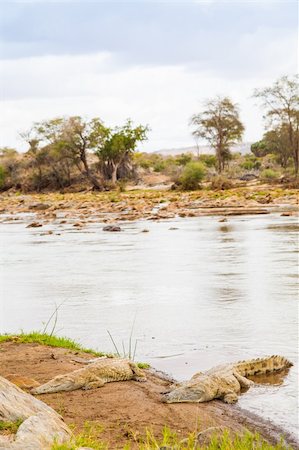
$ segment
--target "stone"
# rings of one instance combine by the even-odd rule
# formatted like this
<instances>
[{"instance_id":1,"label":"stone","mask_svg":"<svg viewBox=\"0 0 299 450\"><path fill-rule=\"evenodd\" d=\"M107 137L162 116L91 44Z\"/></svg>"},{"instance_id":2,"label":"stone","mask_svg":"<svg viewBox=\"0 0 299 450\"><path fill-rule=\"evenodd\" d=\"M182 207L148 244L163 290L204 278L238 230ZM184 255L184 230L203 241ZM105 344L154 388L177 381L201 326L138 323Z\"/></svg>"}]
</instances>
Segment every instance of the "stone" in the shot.
<instances>
[{"instance_id":1,"label":"stone","mask_svg":"<svg viewBox=\"0 0 299 450\"><path fill-rule=\"evenodd\" d=\"M103 228L103 231L112 232L119 232L121 231L121 227L116 225L108 225Z\"/></svg>"},{"instance_id":2,"label":"stone","mask_svg":"<svg viewBox=\"0 0 299 450\"><path fill-rule=\"evenodd\" d=\"M41 203L36 203L29 205L29 209L40 210L45 210L51 207L50 206L49 204Z\"/></svg>"},{"instance_id":3,"label":"stone","mask_svg":"<svg viewBox=\"0 0 299 450\"><path fill-rule=\"evenodd\" d=\"M33 228L42 227L43 225L41 223L37 222L33 222L29 224L28 224L26 228Z\"/></svg>"},{"instance_id":4,"label":"stone","mask_svg":"<svg viewBox=\"0 0 299 450\"><path fill-rule=\"evenodd\" d=\"M257 175L250 173L246 174L245 174L240 177L239 176L239 180L244 181L250 181L254 180L258 178Z\"/></svg>"},{"instance_id":5,"label":"stone","mask_svg":"<svg viewBox=\"0 0 299 450\"><path fill-rule=\"evenodd\" d=\"M0 439L0 450L50 450L55 440L59 443L70 441L71 431L64 422L61 416L49 406L31 395L26 393L7 379L0 377L0 420L12 422L19 420L23 420L17 431L13 439L4 437Z\"/></svg>"},{"instance_id":6,"label":"stone","mask_svg":"<svg viewBox=\"0 0 299 450\"><path fill-rule=\"evenodd\" d=\"M258 199L257 200L258 203L263 204L268 204L272 202L272 198L270 194L265 195L267 196L261 197Z\"/></svg>"}]
</instances>

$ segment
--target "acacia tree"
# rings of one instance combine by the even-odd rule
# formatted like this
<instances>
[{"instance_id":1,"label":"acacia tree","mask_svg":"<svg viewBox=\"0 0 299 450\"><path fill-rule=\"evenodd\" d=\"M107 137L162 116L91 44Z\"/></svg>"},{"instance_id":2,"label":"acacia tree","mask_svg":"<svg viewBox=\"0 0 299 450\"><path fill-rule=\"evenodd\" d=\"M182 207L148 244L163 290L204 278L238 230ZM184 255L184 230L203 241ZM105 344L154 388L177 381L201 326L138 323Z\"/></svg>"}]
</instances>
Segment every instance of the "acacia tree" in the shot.
<instances>
[{"instance_id":1,"label":"acacia tree","mask_svg":"<svg viewBox=\"0 0 299 450\"><path fill-rule=\"evenodd\" d=\"M91 183L94 189L101 190L103 187L103 180L98 177L91 169L88 162L88 152L97 152L102 145L109 133L109 129L105 127L102 121L98 118L94 118L89 121L85 121L80 117L70 117L64 124L62 135L62 144L69 152L72 156L80 171L84 173Z\"/></svg>"},{"instance_id":2,"label":"acacia tree","mask_svg":"<svg viewBox=\"0 0 299 450\"><path fill-rule=\"evenodd\" d=\"M41 169L41 164L47 162L51 165L52 161L54 170L58 162L65 164L65 168L69 171L69 162L75 165L81 173L85 175L95 189L102 189L102 182L90 168L88 160L88 152L96 151L109 131L97 117L88 121L77 116L66 118L57 118L47 121L36 123L29 132L22 134L22 137L26 139L30 146L29 153L34 160L35 164Z\"/></svg>"},{"instance_id":3,"label":"acacia tree","mask_svg":"<svg viewBox=\"0 0 299 450\"><path fill-rule=\"evenodd\" d=\"M244 130L244 126L240 120L237 105L232 102L230 98L226 97L217 97L217 98L209 100L205 103L203 111L198 114L193 115L191 119L191 125L197 126L192 133L194 137L206 140L216 153L218 171L220 172L224 169L225 163L230 157L230 147L241 140Z\"/></svg>"},{"instance_id":4,"label":"acacia tree","mask_svg":"<svg viewBox=\"0 0 299 450\"><path fill-rule=\"evenodd\" d=\"M132 123L129 119L124 126L115 128L109 130L98 149L96 152L101 164L105 166L105 171L111 178L112 183L115 184L118 178L118 170L120 166L131 159L132 155L136 149L137 143L146 140L149 127L140 125L134 128L132 127Z\"/></svg>"},{"instance_id":5,"label":"acacia tree","mask_svg":"<svg viewBox=\"0 0 299 450\"><path fill-rule=\"evenodd\" d=\"M19 179L21 163L21 157L18 153L16 149L7 147L0 147L0 170L2 173L0 185L2 185L2 188L9 188L18 183Z\"/></svg>"},{"instance_id":6,"label":"acacia tree","mask_svg":"<svg viewBox=\"0 0 299 450\"><path fill-rule=\"evenodd\" d=\"M270 130L265 133L262 140L256 142L251 145L251 150L253 154L257 157L262 157L268 154L272 154L276 155L277 159L281 166L281 167L286 168L290 159L292 156L292 149L290 145L288 128L287 124L283 124Z\"/></svg>"},{"instance_id":7,"label":"acacia tree","mask_svg":"<svg viewBox=\"0 0 299 450\"><path fill-rule=\"evenodd\" d=\"M299 162L299 91L298 74L292 77L288 76L284 76L277 80L273 86L262 89L256 89L254 92L254 97L260 99L265 110L266 126L269 131L274 131L278 129L287 130L287 141L282 149L287 153L291 151L292 156L294 163L296 177L298 176Z\"/></svg>"}]
</instances>

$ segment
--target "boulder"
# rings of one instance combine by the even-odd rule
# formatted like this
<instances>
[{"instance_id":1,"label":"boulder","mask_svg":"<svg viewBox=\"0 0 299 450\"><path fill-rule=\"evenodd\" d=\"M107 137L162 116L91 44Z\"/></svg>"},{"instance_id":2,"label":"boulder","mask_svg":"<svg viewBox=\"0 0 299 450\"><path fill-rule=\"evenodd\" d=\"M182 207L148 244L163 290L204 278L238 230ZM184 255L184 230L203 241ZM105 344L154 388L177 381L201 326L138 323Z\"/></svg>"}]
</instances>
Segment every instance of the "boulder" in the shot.
<instances>
[{"instance_id":1,"label":"boulder","mask_svg":"<svg viewBox=\"0 0 299 450\"><path fill-rule=\"evenodd\" d=\"M59 443L70 441L71 432L60 415L56 413L53 409L41 401L31 395L26 393L6 379L0 376L0 421L16 422L18 420L23 420L14 437L8 436L0 436L0 450L50 450L55 440Z\"/></svg>"}]
</instances>

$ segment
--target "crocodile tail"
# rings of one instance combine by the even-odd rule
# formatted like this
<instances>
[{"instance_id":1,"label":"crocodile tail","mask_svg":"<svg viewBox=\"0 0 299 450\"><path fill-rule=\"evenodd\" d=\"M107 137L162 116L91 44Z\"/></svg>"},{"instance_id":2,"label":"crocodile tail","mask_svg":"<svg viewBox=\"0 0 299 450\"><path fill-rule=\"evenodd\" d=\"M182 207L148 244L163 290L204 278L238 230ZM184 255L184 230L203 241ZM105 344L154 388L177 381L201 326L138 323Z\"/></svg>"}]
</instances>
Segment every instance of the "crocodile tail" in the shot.
<instances>
[{"instance_id":1,"label":"crocodile tail","mask_svg":"<svg viewBox=\"0 0 299 450\"><path fill-rule=\"evenodd\" d=\"M283 370L293 366L293 363L284 357L277 355L271 355L273 356L242 361L239 362L234 365L238 372L243 376L249 376L265 374L269 373Z\"/></svg>"}]
</instances>

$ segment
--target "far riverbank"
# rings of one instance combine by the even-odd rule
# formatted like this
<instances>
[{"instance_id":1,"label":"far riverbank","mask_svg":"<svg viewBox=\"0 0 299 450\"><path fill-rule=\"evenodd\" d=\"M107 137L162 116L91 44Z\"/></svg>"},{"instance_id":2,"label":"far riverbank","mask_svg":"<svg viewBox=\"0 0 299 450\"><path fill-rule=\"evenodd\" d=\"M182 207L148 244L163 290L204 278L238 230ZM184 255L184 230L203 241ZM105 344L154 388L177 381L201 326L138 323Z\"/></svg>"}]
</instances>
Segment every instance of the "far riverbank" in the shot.
<instances>
[{"instance_id":1,"label":"far riverbank","mask_svg":"<svg viewBox=\"0 0 299 450\"><path fill-rule=\"evenodd\" d=\"M76 228L82 228L89 224L98 222L111 224L124 221L172 219L176 217L196 217L206 215L218 215L222 216L260 214L266 214L273 211L288 215L296 214L298 203L298 190L292 189L285 189L275 186L255 184L221 191L214 191L205 189L191 192L182 192L151 189L122 192L115 191L107 192L53 193L36 194L2 193L0 197L0 221L20 220L19 214L29 214L36 222L33 226L40 227L54 222L63 224L70 223Z\"/></svg>"}]
</instances>

